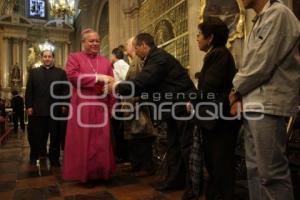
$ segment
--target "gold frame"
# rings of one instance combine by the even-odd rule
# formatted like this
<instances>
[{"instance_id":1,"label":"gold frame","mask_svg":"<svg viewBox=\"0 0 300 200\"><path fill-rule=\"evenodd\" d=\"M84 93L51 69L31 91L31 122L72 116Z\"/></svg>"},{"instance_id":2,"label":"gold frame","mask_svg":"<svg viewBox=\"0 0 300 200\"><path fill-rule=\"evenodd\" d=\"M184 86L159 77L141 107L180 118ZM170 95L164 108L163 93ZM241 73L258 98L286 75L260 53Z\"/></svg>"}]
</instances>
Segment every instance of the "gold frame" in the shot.
<instances>
[{"instance_id":1,"label":"gold frame","mask_svg":"<svg viewBox=\"0 0 300 200\"><path fill-rule=\"evenodd\" d=\"M245 19L245 9L241 0L235 0L238 5L239 9L239 18L238 23L237 23L233 34L229 37L228 42L228 46L232 46L230 45L235 39L239 38L243 38L245 33L244 29ZM203 22L204 14L206 6L206 2L209 0L200 0L200 18L199 23L201 23Z\"/></svg>"}]
</instances>

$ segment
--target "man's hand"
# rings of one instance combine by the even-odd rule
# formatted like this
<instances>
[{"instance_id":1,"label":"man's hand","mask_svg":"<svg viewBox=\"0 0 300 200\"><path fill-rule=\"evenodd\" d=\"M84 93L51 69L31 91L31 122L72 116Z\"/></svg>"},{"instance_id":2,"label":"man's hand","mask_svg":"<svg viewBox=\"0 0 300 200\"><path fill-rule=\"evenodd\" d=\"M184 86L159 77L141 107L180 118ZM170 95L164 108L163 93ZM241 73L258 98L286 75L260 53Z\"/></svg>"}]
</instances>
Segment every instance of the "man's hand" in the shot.
<instances>
[{"instance_id":1,"label":"man's hand","mask_svg":"<svg viewBox=\"0 0 300 200\"><path fill-rule=\"evenodd\" d=\"M186 109L188 113L192 113L191 112L193 108L193 104L192 106L191 102L188 102L186 105Z\"/></svg>"},{"instance_id":2,"label":"man's hand","mask_svg":"<svg viewBox=\"0 0 300 200\"><path fill-rule=\"evenodd\" d=\"M96 82L102 82L106 84L108 84L112 82L114 82L114 78L111 76L101 74L97 74L96 77Z\"/></svg>"},{"instance_id":3,"label":"man's hand","mask_svg":"<svg viewBox=\"0 0 300 200\"><path fill-rule=\"evenodd\" d=\"M28 108L27 110L27 114L28 116L32 116L33 114L33 108Z\"/></svg>"},{"instance_id":4,"label":"man's hand","mask_svg":"<svg viewBox=\"0 0 300 200\"><path fill-rule=\"evenodd\" d=\"M240 97L236 93L232 91L229 95L230 111L231 115L235 116L241 112L242 112L242 101Z\"/></svg>"},{"instance_id":5,"label":"man's hand","mask_svg":"<svg viewBox=\"0 0 300 200\"><path fill-rule=\"evenodd\" d=\"M111 76L101 74L97 74L96 77L96 82L100 82L104 83L104 87L103 91L107 93L111 93L113 89L113 86L115 82L114 78Z\"/></svg>"},{"instance_id":6,"label":"man's hand","mask_svg":"<svg viewBox=\"0 0 300 200\"><path fill-rule=\"evenodd\" d=\"M235 100L236 102L238 98L238 97L232 90L229 95L229 102L231 106Z\"/></svg>"},{"instance_id":7,"label":"man's hand","mask_svg":"<svg viewBox=\"0 0 300 200\"><path fill-rule=\"evenodd\" d=\"M114 81L110 82L107 82L104 86L104 92L110 94L108 93L112 93L112 92L114 88L113 84L114 86Z\"/></svg>"},{"instance_id":8,"label":"man's hand","mask_svg":"<svg viewBox=\"0 0 300 200\"><path fill-rule=\"evenodd\" d=\"M242 101L238 100L239 101L235 101L231 106L230 109L230 113L232 116L236 116L237 115L243 111L242 105Z\"/></svg>"}]
</instances>

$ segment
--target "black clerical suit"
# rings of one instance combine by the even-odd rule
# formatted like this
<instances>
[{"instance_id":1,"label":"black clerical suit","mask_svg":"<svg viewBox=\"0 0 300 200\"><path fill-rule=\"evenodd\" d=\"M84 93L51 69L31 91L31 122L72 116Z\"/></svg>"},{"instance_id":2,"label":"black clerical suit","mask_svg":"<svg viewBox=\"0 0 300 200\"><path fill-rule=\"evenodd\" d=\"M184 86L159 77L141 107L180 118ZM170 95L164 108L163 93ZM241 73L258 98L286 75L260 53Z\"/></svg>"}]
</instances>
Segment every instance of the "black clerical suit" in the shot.
<instances>
[{"instance_id":1,"label":"black clerical suit","mask_svg":"<svg viewBox=\"0 0 300 200\"><path fill-rule=\"evenodd\" d=\"M18 130L18 124L20 121L20 126L23 131L25 130L24 117L24 102L23 98L19 95L14 95L11 101L11 105L13 112L13 116L14 130L15 134Z\"/></svg>"},{"instance_id":2,"label":"black clerical suit","mask_svg":"<svg viewBox=\"0 0 300 200\"><path fill-rule=\"evenodd\" d=\"M155 47L153 47L144 61L144 65L140 73L132 80L131 80L135 87L134 95L138 96L142 94L142 99L145 101L149 101L154 103L157 105L168 102L173 103L180 101L184 102L186 99L180 99L175 95L194 89L194 85L186 71L179 62L171 55L162 49ZM173 118L170 111L162 112L162 120L166 121L168 125L167 136L167 160L168 172L164 184L157 189L162 190L169 189L182 186L185 181L185 173L186 171L189 148L191 141L191 134L183 134L182 129L185 121L178 121ZM124 95L131 93L131 87L127 84L121 82L117 85L116 89L119 94ZM182 106L181 109L176 109L176 116L181 116L185 114L185 106ZM144 99L143 96L147 93L150 99ZM163 109L171 109L171 106L164 106ZM162 98L152 98L155 97L159 96ZM166 97L166 93L171 96Z\"/></svg>"},{"instance_id":3,"label":"black clerical suit","mask_svg":"<svg viewBox=\"0 0 300 200\"><path fill-rule=\"evenodd\" d=\"M50 132L50 141L49 158L52 165L59 165L60 147L60 132L58 124L58 121L54 120L50 115L51 104L59 102L66 101L66 99L53 98L50 93L50 87L53 82L58 81L65 81L67 80L65 71L61 69L54 66L48 68L44 66L40 66L42 67L32 69L29 74L25 95L25 101L26 109L33 108L33 112L32 116L29 116L28 133L28 137L31 149L30 154L30 160L34 161L40 157L44 153L47 144L48 136ZM56 84L53 88L53 94L57 96L65 96L68 92L68 87L64 84ZM59 117L61 114L62 106L55 106L53 109L54 116Z\"/></svg>"}]
</instances>

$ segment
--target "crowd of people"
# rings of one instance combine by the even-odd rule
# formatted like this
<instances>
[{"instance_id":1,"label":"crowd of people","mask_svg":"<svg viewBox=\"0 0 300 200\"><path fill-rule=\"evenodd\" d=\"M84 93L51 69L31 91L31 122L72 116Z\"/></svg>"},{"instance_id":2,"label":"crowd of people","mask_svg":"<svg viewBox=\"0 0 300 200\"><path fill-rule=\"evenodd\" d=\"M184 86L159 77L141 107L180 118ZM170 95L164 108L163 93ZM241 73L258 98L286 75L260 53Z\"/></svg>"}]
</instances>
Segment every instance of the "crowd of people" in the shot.
<instances>
[{"instance_id":1,"label":"crowd of people","mask_svg":"<svg viewBox=\"0 0 300 200\"><path fill-rule=\"evenodd\" d=\"M92 188L99 180L106 181L112 177L116 168L116 162L131 162L131 172L146 175L153 175L154 167L152 148L156 130L153 122L167 124L167 149L166 156L167 172L163 181L155 189L162 192L179 189L185 189L181 200L197 200L204 192L207 200L234 200L235 164L235 151L237 136L241 126L244 126L245 153L250 200L261 199L293 200L293 190L288 162L285 152L286 134L286 118L295 115L297 111L300 81L300 59L299 49L300 27L299 22L289 9L278 0L243 0L246 9L254 9L256 15L253 26L246 39L241 65L237 70L234 58L226 46L230 31L224 21L216 17L208 16L198 25L197 43L200 51L206 52L203 63L197 74L198 84L194 85L187 71L176 58L164 50L156 46L153 36L148 33L140 33L128 40L126 48L120 46L112 50L111 61L99 54L101 38L97 32L89 28L82 31L82 41L83 51L69 54L65 70L60 69L54 65L54 52L48 49L41 52L43 66L30 70L25 95L25 104L28 117L28 137L30 145L30 163L35 164L37 160L48 154L51 166L60 167L60 149L64 149L62 176L65 181L74 180L81 182ZM18 128L18 119L22 121L23 108L14 108L15 132ZM15 91L13 105L24 104ZM208 171L208 182L204 181L203 167ZM50 133L50 146L48 152L47 143ZM21 122L21 130L26 128Z\"/></svg>"}]
</instances>

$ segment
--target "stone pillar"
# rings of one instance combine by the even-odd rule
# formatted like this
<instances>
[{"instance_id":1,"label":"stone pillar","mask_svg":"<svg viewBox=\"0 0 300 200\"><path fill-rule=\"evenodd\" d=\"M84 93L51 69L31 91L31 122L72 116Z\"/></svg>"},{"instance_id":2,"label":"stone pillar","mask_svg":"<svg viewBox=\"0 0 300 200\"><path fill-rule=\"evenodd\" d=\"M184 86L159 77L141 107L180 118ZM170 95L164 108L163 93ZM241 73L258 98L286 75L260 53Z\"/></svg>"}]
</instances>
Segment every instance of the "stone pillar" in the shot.
<instances>
[{"instance_id":1,"label":"stone pillar","mask_svg":"<svg viewBox=\"0 0 300 200\"><path fill-rule=\"evenodd\" d=\"M66 41L63 46L63 59L62 68L65 69L66 63L69 53L69 45Z\"/></svg>"},{"instance_id":2,"label":"stone pillar","mask_svg":"<svg viewBox=\"0 0 300 200\"><path fill-rule=\"evenodd\" d=\"M121 10L120 5L120 1L118 0L109 0L109 39L109 49L111 50L117 46L119 45L119 41L120 37L119 33L121 32L120 30L124 31L120 28L120 12Z\"/></svg>"},{"instance_id":3,"label":"stone pillar","mask_svg":"<svg viewBox=\"0 0 300 200\"><path fill-rule=\"evenodd\" d=\"M127 4L127 7L124 8L123 11L124 14L128 23L125 25L127 25L126 29L127 29L126 33L127 33L126 37L129 38L133 36L137 35L137 34L139 30L139 18L138 20L139 12L139 6L137 2L138 1L131 1L130 4Z\"/></svg>"},{"instance_id":4,"label":"stone pillar","mask_svg":"<svg viewBox=\"0 0 300 200\"><path fill-rule=\"evenodd\" d=\"M22 88L25 89L27 81L27 72L28 74L27 69L27 43L26 39L23 39L22 42L22 63L21 67L22 77L23 85L22 83Z\"/></svg>"},{"instance_id":5,"label":"stone pillar","mask_svg":"<svg viewBox=\"0 0 300 200\"><path fill-rule=\"evenodd\" d=\"M56 66L60 67L63 66L63 60L62 62L63 58L62 53L63 53L62 49L63 47L60 43L56 43L56 47L55 62Z\"/></svg>"},{"instance_id":6,"label":"stone pillar","mask_svg":"<svg viewBox=\"0 0 300 200\"><path fill-rule=\"evenodd\" d=\"M3 88L7 88L8 87L9 79L9 38L5 37L3 39L3 45L1 51L2 56L1 65L2 69L1 78L2 82L1 84Z\"/></svg>"},{"instance_id":7,"label":"stone pillar","mask_svg":"<svg viewBox=\"0 0 300 200\"><path fill-rule=\"evenodd\" d=\"M134 4L132 0L121 1L117 0L109 0L109 46L110 50L120 45L121 44L125 45L126 41L135 33L132 33L133 27L132 29L131 24L128 16L126 16L126 10L129 8L127 7L131 8Z\"/></svg>"},{"instance_id":8,"label":"stone pillar","mask_svg":"<svg viewBox=\"0 0 300 200\"><path fill-rule=\"evenodd\" d=\"M12 49L13 47L13 52L12 57L13 55L12 63L10 64L15 65L17 62L20 67L20 47L19 42L20 40L16 38L13 39L13 44Z\"/></svg>"},{"instance_id":9,"label":"stone pillar","mask_svg":"<svg viewBox=\"0 0 300 200\"><path fill-rule=\"evenodd\" d=\"M200 1L188 0L188 23L189 43L189 72L190 76L194 82L195 83L196 83L196 79L194 77L195 73L200 71L203 63L204 53L202 52L198 49L198 45L196 40L197 38L198 30L197 26L199 22L200 10Z\"/></svg>"}]
</instances>

